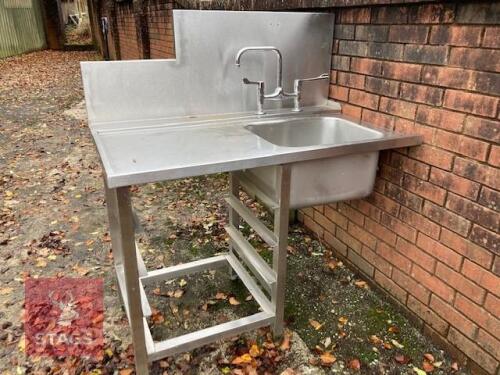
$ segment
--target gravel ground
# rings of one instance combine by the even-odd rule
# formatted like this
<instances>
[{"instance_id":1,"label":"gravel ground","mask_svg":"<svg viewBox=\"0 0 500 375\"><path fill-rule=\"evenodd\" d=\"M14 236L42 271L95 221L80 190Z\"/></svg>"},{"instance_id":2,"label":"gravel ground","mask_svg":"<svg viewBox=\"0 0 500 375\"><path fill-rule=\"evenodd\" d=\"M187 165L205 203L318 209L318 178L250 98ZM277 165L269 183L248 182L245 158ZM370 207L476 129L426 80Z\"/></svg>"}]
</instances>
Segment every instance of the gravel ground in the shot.
<instances>
[{"instance_id":1,"label":"gravel ground","mask_svg":"<svg viewBox=\"0 0 500 375\"><path fill-rule=\"evenodd\" d=\"M112 268L112 251L107 227L100 166L86 123L78 61L99 59L96 54L88 52L56 52L42 51L0 61L0 321L0 370L6 374L133 374L133 354L127 322L116 289ZM339 373L394 374L457 373L456 364L443 352L433 345L392 305L333 257L329 249L298 225L292 225L290 232L286 315L287 329L284 338L273 338L267 328L154 363L151 373L168 374L322 374ZM227 176L223 174L132 188L133 198L142 226L138 239L147 266L151 268L209 256L224 251L228 242L222 228L228 217L222 199L227 186ZM24 330L24 283L27 278L61 277L102 278L104 282L104 341L102 357L98 360L79 357L34 357L26 354ZM225 270L205 273L155 285L147 289L154 311L150 322L153 336L157 339L205 327L257 311L256 305L239 281L231 281ZM243 230L265 259L269 260L273 253L244 225ZM264 220L270 222L269 214L257 203L242 193L241 198Z\"/></svg>"}]
</instances>

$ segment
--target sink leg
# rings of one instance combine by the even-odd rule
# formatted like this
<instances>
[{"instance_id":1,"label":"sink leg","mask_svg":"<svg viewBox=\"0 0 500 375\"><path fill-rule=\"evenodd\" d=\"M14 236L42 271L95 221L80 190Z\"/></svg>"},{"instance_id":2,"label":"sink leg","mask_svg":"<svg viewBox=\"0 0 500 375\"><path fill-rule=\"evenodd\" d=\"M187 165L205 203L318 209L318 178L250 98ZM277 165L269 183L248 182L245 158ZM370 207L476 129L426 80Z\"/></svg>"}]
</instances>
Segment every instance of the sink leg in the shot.
<instances>
[{"instance_id":1,"label":"sink leg","mask_svg":"<svg viewBox=\"0 0 500 375\"><path fill-rule=\"evenodd\" d=\"M277 195L279 199L278 207L274 211L274 231L278 240L277 245L273 252L273 268L276 274L276 282L271 294L272 299L272 303L275 308L275 320L273 330L275 336L279 336L283 335L284 319L285 287L286 283L287 255L290 194L290 165L281 165L278 171Z\"/></svg>"},{"instance_id":2,"label":"sink leg","mask_svg":"<svg viewBox=\"0 0 500 375\"><path fill-rule=\"evenodd\" d=\"M229 173L229 184L230 194L234 196L237 199L239 199L239 181L237 175L234 173ZM229 207L229 221L235 228L239 230L240 221L240 217L235 208ZM232 267L229 265L229 271L231 280L236 280L237 276ZM229 249L229 253L234 255L234 249L230 242Z\"/></svg>"},{"instance_id":3,"label":"sink leg","mask_svg":"<svg viewBox=\"0 0 500 375\"><path fill-rule=\"evenodd\" d=\"M123 299L128 316L129 323L132 331L132 339L134 347L136 371L137 375L146 375L149 373L148 368L148 356L146 346L145 331L143 313L141 302L138 260L136 251L135 238L134 221L128 187L113 189L106 189L106 193L108 208L108 215L110 223L110 231L116 268L123 267L123 272L125 280L125 285Z\"/></svg>"}]
</instances>

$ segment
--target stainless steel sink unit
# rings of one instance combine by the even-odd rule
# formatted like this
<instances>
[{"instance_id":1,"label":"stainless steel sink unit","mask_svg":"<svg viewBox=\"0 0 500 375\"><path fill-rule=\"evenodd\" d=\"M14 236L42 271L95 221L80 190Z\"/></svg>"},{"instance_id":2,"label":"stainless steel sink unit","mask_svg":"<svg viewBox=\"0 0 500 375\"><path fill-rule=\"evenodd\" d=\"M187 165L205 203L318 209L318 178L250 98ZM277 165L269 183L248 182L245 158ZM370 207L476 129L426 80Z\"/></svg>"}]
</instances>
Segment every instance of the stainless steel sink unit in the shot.
<instances>
[{"instance_id":1,"label":"stainless steel sink unit","mask_svg":"<svg viewBox=\"0 0 500 375\"><path fill-rule=\"evenodd\" d=\"M345 200L363 198L371 193L375 179L379 152L373 151L335 157L294 163L291 167L291 175L290 208L299 208ZM314 117L285 120L265 120L247 124L246 129L275 145L285 147L330 146L353 145L382 138L384 134L378 131L361 126L351 121L337 117ZM240 176L243 186L266 203L270 197L272 201L278 201L277 186L279 170L274 166L269 166L244 171Z\"/></svg>"},{"instance_id":2,"label":"stainless steel sink unit","mask_svg":"<svg viewBox=\"0 0 500 375\"><path fill-rule=\"evenodd\" d=\"M82 74L90 128L102 162L114 259L119 288L131 328L137 374L147 374L149 362L266 325L271 325L275 334L280 335L283 330L288 224L289 207L299 207L365 196L372 190L379 150L417 145L422 141L419 136L380 132L343 117L338 104L328 101L328 86L322 73L330 70L334 15L307 13L187 11L173 10L177 59L82 63ZM136 246L130 187L134 185L220 172L230 172L230 190L228 195L229 223L226 229L230 242L228 252L214 257L148 271ZM143 286L148 284L214 268L229 268L241 279L262 309L256 314L162 341L153 341L146 318L152 312ZM271 231L240 201L238 192L241 187L252 189L274 212L274 227ZM266 264L239 230L241 220L246 221L273 250L272 268ZM238 52L245 46L271 46L280 56L278 83L274 91L266 94L264 82L276 81L276 53L247 53L240 68L234 64ZM301 77L315 77L320 80L303 87ZM258 99L251 82L258 82ZM199 32L199 25L203 25L203 33Z\"/></svg>"}]
</instances>

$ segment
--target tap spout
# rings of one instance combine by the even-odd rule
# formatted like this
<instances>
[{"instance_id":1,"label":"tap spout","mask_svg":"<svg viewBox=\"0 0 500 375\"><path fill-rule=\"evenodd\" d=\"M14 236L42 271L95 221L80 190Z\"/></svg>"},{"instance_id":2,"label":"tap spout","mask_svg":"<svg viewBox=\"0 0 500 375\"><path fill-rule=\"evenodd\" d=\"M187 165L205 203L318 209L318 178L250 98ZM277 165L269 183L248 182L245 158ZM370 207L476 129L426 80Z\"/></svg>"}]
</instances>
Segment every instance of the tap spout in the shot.
<instances>
[{"instance_id":1,"label":"tap spout","mask_svg":"<svg viewBox=\"0 0 500 375\"><path fill-rule=\"evenodd\" d=\"M238 51L235 59L235 63L239 68L240 64L241 56L245 53L249 51L272 51L276 53L277 57L277 88L282 88L282 55L278 48L273 46L250 46L242 48Z\"/></svg>"}]
</instances>

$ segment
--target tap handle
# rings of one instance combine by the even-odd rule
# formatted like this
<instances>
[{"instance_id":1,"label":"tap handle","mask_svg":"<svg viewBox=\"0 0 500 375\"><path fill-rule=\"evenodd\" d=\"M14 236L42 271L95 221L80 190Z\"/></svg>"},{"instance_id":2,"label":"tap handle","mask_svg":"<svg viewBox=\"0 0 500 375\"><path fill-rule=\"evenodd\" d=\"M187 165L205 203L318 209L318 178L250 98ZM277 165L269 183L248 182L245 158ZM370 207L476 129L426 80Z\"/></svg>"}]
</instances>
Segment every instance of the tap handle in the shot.
<instances>
[{"instance_id":1,"label":"tap handle","mask_svg":"<svg viewBox=\"0 0 500 375\"><path fill-rule=\"evenodd\" d=\"M329 79L329 75L328 73L324 73L316 77L299 79L294 80L294 86L296 93L297 91L297 90L302 84L302 82L314 81L319 80L325 79Z\"/></svg>"}]
</instances>

